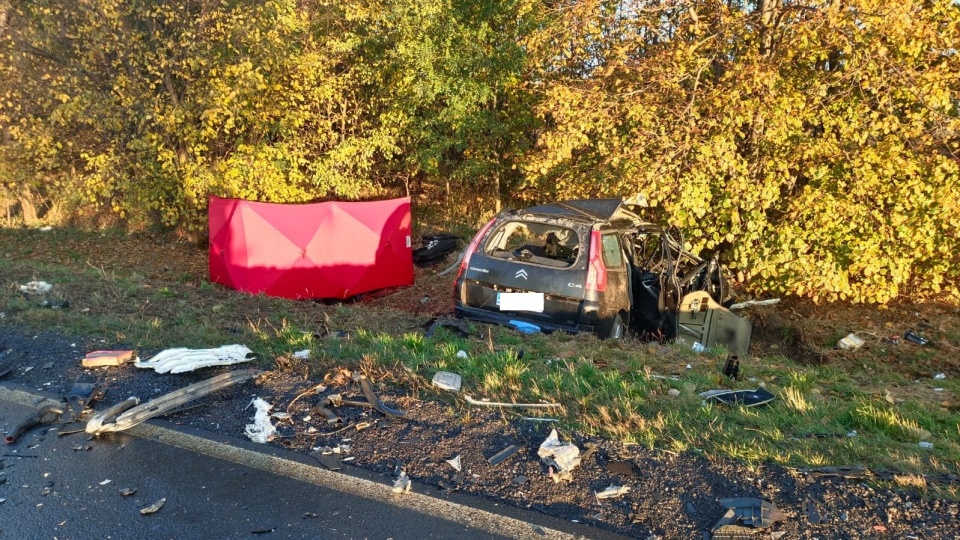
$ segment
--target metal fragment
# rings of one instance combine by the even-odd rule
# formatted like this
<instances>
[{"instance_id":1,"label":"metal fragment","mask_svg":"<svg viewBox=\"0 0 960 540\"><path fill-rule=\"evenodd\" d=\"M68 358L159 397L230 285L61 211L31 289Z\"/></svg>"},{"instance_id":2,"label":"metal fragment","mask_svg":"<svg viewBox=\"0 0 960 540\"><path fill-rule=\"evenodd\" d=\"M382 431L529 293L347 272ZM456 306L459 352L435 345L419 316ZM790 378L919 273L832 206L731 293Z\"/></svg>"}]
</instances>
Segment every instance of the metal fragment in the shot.
<instances>
[{"instance_id":1,"label":"metal fragment","mask_svg":"<svg viewBox=\"0 0 960 540\"><path fill-rule=\"evenodd\" d=\"M517 445L510 445L504 449L488 459L488 463L492 465L497 465L505 460L517 452L521 447Z\"/></svg>"}]
</instances>

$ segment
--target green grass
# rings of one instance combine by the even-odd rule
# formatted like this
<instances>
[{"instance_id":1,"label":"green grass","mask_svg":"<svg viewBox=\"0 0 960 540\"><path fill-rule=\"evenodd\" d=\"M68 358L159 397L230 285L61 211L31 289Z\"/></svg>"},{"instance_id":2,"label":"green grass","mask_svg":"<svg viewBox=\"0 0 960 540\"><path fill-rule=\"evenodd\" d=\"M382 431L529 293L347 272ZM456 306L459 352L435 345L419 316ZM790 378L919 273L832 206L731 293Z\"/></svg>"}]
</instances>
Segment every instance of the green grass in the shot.
<instances>
[{"instance_id":1,"label":"green grass","mask_svg":"<svg viewBox=\"0 0 960 540\"><path fill-rule=\"evenodd\" d=\"M717 349L701 355L675 345L648 344L633 340L606 343L588 335L523 335L505 328L474 325L475 335L464 339L441 327L430 339L417 330L425 317L359 304L328 305L306 301L297 302L240 293L207 283L202 273L176 269L158 277L155 269L90 264L81 250L69 250L53 261L33 231L0 231L0 309L4 322L31 328L60 328L67 332L152 351L175 346L210 347L239 342L253 349L262 367L270 369L297 350L311 349L311 359L307 364L311 378L319 380L330 368L363 366L378 369L417 397L451 399L432 389L428 382L438 369L462 374L464 394L499 401L561 403L561 409L532 411L524 415L560 418L562 427L672 452L697 451L710 456L739 458L750 464L770 462L796 467L861 465L904 473L906 485L920 482L910 475L952 472L960 469L960 419L955 404L960 391L958 379L915 378L880 360L865 357L863 366L800 364L782 356L741 358L741 380L732 385L721 375L726 353ZM762 383L779 399L761 408L730 407L702 401L696 393L722 387L755 388ZM37 278L56 284L52 297L71 300L70 309L55 310L38 307L38 298L21 296L16 286ZM911 371L922 371L937 355L936 349L900 349L899 363L910 362ZM918 443L924 439L934 443L934 449L922 449ZM90 241L77 232L65 241ZM956 337L946 336L944 346L956 347ZM466 416L468 406L457 403ZM891 404L886 395L898 396Z\"/></svg>"}]
</instances>

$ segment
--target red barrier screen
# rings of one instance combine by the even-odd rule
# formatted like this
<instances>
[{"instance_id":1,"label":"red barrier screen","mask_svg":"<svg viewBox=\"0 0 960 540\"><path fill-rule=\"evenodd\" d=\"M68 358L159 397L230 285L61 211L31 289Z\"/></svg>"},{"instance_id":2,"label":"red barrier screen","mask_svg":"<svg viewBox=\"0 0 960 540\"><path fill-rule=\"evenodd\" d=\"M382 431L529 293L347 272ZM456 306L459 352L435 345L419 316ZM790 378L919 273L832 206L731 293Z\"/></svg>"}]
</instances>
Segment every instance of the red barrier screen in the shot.
<instances>
[{"instance_id":1,"label":"red barrier screen","mask_svg":"<svg viewBox=\"0 0 960 540\"><path fill-rule=\"evenodd\" d=\"M414 276L412 259L410 198L368 202L330 202L291 205L255 202L211 196L209 202L209 269L211 281L246 292L294 299L317 298L345 298L376 289L413 284Z\"/></svg>"}]
</instances>

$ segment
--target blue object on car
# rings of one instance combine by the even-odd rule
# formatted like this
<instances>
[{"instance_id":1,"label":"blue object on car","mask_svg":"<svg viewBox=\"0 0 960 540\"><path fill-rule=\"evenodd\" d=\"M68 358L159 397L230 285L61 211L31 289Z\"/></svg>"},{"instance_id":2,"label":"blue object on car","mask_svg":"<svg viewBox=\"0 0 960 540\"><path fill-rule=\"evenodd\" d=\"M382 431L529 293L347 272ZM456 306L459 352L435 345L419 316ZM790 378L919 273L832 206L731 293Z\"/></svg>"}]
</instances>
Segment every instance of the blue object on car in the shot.
<instances>
[{"instance_id":1,"label":"blue object on car","mask_svg":"<svg viewBox=\"0 0 960 540\"><path fill-rule=\"evenodd\" d=\"M539 326L529 323L522 321L516 320L512 320L508 322L512 327L524 334L531 334L538 333L542 330Z\"/></svg>"}]
</instances>

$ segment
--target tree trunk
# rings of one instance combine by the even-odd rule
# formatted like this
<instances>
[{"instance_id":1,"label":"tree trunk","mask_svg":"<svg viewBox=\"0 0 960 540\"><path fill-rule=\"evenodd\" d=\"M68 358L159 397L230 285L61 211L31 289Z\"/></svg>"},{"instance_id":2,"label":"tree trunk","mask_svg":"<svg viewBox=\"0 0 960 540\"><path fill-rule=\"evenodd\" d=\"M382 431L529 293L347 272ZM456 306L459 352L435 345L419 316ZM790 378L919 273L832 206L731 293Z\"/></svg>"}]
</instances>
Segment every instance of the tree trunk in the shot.
<instances>
[{"instance_id":1,"label":"tree trunk","mask_svg":"<svg viewBox=\"0 0 960 540\"><path fill-rule=\"evenodd\" d=\"M0 38L3 38L6 34L7 30L8 14L11 5L9 0L0 0Z\"/></svg>"},{"instance_id":2,"label":"tree trunk","mask_svg":"<svg viewBox=\"0 0 960 540\"><path fill-rule=\"evenodd\" d=\"M498 213L501 211L502 204L501 197L501 185L500 178L499 167L495 167L494 174L494 186L495 194L494 192L495 212Z\"/></svg>"},{"instance_id":3,"label":"tree trunk","mask_svg":"<svg viewBox=\"0 0 960 540\"><path fill-rule=\"evenodd\" d=\"M30 190L27 186L23 186L19 199L22 217L25 225L30 226L36 224L39 220L34 202L34 197Z\"/></svg>"},{"instance_id":4,"label":"tree trunk","mask_svg":"<svg viewBox=\"0 0 960 540\"><path fill-rule=\"evenodd\" d=\"M760 26L759 30L760 44L760 55L766 57L772 53L773 45L773 39L775 31L775 21L780 9L782 0L760 0L759 10L760 14Z\"/></svg>"}]
</instances>

